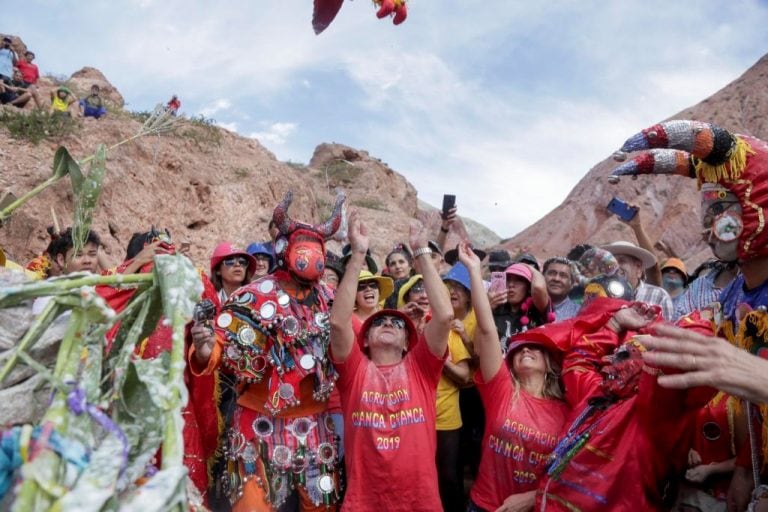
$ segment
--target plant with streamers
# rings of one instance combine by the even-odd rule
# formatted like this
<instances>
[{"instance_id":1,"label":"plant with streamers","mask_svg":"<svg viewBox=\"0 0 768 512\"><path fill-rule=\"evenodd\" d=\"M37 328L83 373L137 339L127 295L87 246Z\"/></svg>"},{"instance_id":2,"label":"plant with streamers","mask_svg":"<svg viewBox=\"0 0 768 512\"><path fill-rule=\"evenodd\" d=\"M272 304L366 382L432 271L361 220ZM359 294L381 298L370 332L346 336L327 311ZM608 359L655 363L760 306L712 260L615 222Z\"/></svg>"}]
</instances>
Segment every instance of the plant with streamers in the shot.
<instances>
[{"instance_id":1,"label":"plant with streamers","mask_svg":"<svg viewBox=\"0 0 768 512\"><path fill-rule=\"evenodd\" d=\"M158 255L151 274L98 276L86 274L75 274L37 282L12 282L0 289L0 308L19 307L32 298L43 296L53 297L12 350L2 356L1 383L19 363L27 365L41 375L54 392L50 405L39 424L22 426L3 432L0 445L10 464L0 466L0 493L8 492L15 471L20 470L10 510L73 510L82 511L123 510L159 511L187 509L187 480L183 460L181 411L187 399L182 373L185 365L184 328L203 289L198 274L187 257L179 255ZM52 371L37 362L29 353L35 343L56 318L68 311L70 318ZM151 360L132 358L136 345L156 328L162 314L173 331L171 351ZM97 285L127 285L139 287L127 308L117 315L92 288ZM105 333L119 322L119 329L110 351L104 352ZM153 457L162 446L162 467L148 472ZM142 486L135 485L141 479L147 479Z\"/></svg>"}]
</instances>

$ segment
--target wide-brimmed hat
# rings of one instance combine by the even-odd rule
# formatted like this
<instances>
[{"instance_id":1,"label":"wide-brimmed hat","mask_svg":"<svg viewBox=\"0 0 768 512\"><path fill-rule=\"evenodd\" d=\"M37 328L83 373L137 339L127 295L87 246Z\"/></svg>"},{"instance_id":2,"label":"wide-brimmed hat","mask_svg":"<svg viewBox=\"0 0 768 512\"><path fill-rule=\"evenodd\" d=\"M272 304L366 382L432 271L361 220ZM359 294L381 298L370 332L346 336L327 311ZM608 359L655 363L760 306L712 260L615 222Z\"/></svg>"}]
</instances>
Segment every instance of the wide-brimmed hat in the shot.
<instances>
[{"instance_id":1,"label":"wide-brimmed hat","mask_svg":"<svg viewBox=\"0 0 768 512\"><path fill-rule=\"evenodd\" d=\"M397 308L401 308L406 305L405 297L408 293L419 281L423 281L423 276L420 274L416 274L411 276L403 283L399 287L397 293Z\"/></svg>"},{"instance_id":2,"label":"wide-brimmed hat","mask_svg":"<svg viewBox=\"0 0 768 512\"><path fill-rule=\"evenodd\" d=\"M369 271L375 275L378 271L378 267L375 261L371 255L370 249L366 250L365 260ZM347 244L342 248L341 264L345 268L351 256L351 244Z\"/></svg>"},{"instance_id":3,"label":"wide-brimmed hat","mask_svg":"<svg viewBox=\"0 0 768 512\"><path fill-rule=\"evenodd\" d=\"M361 349L364 347L365 338L374 320L379 317L384 316L393 316L404 320L408 331L407 335L408 343L405 351L410 351L415 347L419 340L419 335L412 321L404 312L393 309L384 309L375 313L366 319L359 332L358 339Z\"/></svg>"},{"instance_id":4,"label":"wide-brimmed hat","mask_svg":"<svg viewBox=\"0 0 768 512\"><path fill-rule=\"evenodd\" d=\"M471 291L471 284L469 272L465 265L458 261L442 278L443 282L452 281L458 283L464 287L468 292Z\"/></svg>"},{"instance_id":5,"label":"wide-brimmed hat","mask_svg":"<svg viewBox=\"0 0 768 512\"><path fill-rule=\"evenodd\" d=\"M445 252L444 259L448 264L453 265L457 263L458 259L458 250L459 249L455 248ZM478 249L472 248L472 250L478 258L482 261L486 256L486 252L482 250Z\"/></svg>"},{"instance_id":6,"label":"wide-brimmed hat","mask_svg":"<svg viewBox=\"0 0 768 512\"><path fill-rule=\"evenodd\" d=\"M248 265L246 271L246 280L249 280L254 274L257 261L252 255L245 251L237 248L230 242L222 242L216 246L211 257L210 264L210 275L212 278L215 274L215 269L221 264L223 260L233 256L240 256L245 257L248 262Z\"/></svg>"},{"instance_id":7,"label":"wide-brimmed hat","mask_svg":"<svg viewBox=\"0 0 768 512\"><path fill-rule=\"evenodd\" d=\"M524 263L532 265L536 270L540 270L540 267L538 261L535 256L527 252L523 252L516 256L514 260L515 263Z\"/></svg>"},{"instance_id":8,"label":"wide-brimmed hat","mask_svg":"<svg viewBox=\"0 0 768 512\"><path fill-rule=\"evenodd\" d=\"M511 338L507 350L507 357L511 367L511 359L515 351L527 345L533 345L541 348L547 351L552 359L559 365L562 363L563 355L563 351L545 334L536 330L531 330L516 335Z\"/></svg>"},{"instance_id":9,"label":"wide-brimmed hat","mask_svg":"<svg viewBox=\"0 0 768 512\"><path fill-rule=\"evenodd\" d=\"M627 241L618 241L610 244L601 246L602 249L606 250L615 255L626 255L631 256L641 261L643 269L647 269L657 264L657 260L654 254Z\"/></svg>"},{"instance_id":10,"label":"wide-brimmed hat","mask_svg":"<svg viewBox=\"0 0 768 512\"><path fill-rule=\"evenodd\" d=\"M521 263L515 263L506 268L504 272L508 275L512 275L520 277L524 279L529 283L531 282L533 277L533 273L531 269L527 264Z\"/></svg>"},{"instance_id":11,"label":"wide-brimmed hat","mask_svg":"<svg viewBox=\"0 0 768 512\"><path fill-rule=\"evenodd\" d=\"M358 283L366 281L376 281L379 287L379 300L382 301L386 300L394 291L394 283L391 278L374 274L367 270L361 270L358 279Z\"/></svg>"},{"instance_id":12,"label":"wide-brimmed hat","mask_svg":"<svg viewBox=\"0 0 768 512\"><path fill-rule=\"evenodd\" d=\"M488 257L488 267L490 271L498 271L503 272L508 267L514 263L509 252L504 249L496 249L489 252Z\"/></svg>"},{"instance_id":13,"label":"wide-brimmed hat","mask_svg":"<svg viewBox=\"0 0 768 512\"><path fill-rule=\"evenodd\" d=\"M338 276L340 281L343 277L344 273L344 267L339 256L331 251L326 251L325 260L325 267L330 269L334 271Z\"/></svg>"},{"instance_id":14,"label":"wide-brimmed hat","mask_svg":"<svg viewBox=\"0 0 768 512\"><path fill-rule=\"evenodd\" d=\"M663 272L669 269L673 269L679 271L687 281L687 272L686 267L683 261L678 258L671 257L665 260L662 264L660 270Z\"/></svg>"}]
</instances>

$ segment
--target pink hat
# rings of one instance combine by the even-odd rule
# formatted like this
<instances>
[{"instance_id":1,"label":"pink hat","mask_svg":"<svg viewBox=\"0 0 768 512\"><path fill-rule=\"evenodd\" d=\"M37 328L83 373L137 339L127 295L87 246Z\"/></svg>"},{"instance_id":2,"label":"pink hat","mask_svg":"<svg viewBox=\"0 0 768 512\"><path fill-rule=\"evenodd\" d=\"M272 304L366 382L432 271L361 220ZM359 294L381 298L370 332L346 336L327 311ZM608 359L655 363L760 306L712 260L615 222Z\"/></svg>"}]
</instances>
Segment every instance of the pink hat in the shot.
<instances>
[{"instance_id":1,"label":"pink hat","mask_svg":"<svg viewBox=\"0 0 768 512\"><path fill-rule=\"evenodd\" d=\"M244 250L236 249L231 242L220 242L215 248L211 257L210 264L210 276L213 277L215 273L215 269L221 264L224 259L233 256L242 256L248 261L248 265L246 273L246 280L250 280L255 272L255 268L257 263L255 258Z\"/></svg>"},{"instance_id":2,"label":"pink hat","mask_svg":"<svg viewBox=\"0 0 768 512\"><path fill-rule=\"evenodd\" d=\"M529 266L525 264L519 263L515 263L506 268L505 273L508 275L513 275L521 277L530 283L533 277L532 272Z\"/></svg>"}]
</instances>

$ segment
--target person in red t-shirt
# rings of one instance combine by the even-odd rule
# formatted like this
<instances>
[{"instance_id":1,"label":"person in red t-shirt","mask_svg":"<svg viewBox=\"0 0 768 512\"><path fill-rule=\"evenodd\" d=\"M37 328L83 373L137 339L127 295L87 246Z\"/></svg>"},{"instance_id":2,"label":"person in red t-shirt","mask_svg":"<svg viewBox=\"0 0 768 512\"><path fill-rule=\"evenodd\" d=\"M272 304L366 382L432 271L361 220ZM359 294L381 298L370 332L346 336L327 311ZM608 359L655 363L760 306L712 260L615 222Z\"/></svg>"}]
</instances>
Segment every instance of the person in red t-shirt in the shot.
<instances>
[{"instance_id":1,"label":"person in red t-shirt","mask_svg":"<svg viewBox=\"0 0 768 512\"><path fill-rule=\"evenodd\" d=\"M421 271L432 308L432 318L420 336L406 314L396 310L382 310L369 317L363 325L356 341L351 322L358 279L369 244L367 229L359 222L357 211L351 211L349 222L349 235L352 251L344 276L338 288L330 317L331 333L331 356L339 375L338 385L344 412L348 486L342 510L358 512L375 511L431 512L442 509L438 490L436 464L435 395L447 351L447 339L453 314L450 299L431 259L424 227L412 226L410 237L414 257Z\"/></svg>"},{"instance_id":2,"label":"person in red t-shirt","mask_svg":"<svg viewBox=\"0 0 768 512\"><path fill-rule=\"evenodd\" d=\"M662 370L669 374L669 369L646 366L643 361L643 335L654 323L662 321L659 306L602 297L594 299L584 306L565 334L569 346L564 359L562 376L568 402L572 409L566 429L553 453L553 457L539 485L535 511L609 510L615 512L654 511L669 510L674 496L668 496L669 484L681 471L687 461L688 443L698 412L714 395L714 389L675 390L662 388L655 380ZM702 332L709 329L710 322L692 315L680 320L680 326ZM558 346L566 346L558 340Z\"/></svg>"},{"instance_id":3,"label":"person in red t-shirt","mask_svg":"<svg viewBox=\"0 0 768 512\"><path fill-rule=\"evenodd\" d=\"M27 51L22 58L16 63L16 67L20 72L25 85L25 87L31 94L37 108L42 108L42 102L39 97L37 85L40 76L38 66L32 62L35 58L35 54L31 51Z\"/></svg>"},{"instance_id":4,"label":"person in red t-shirt","mask_svg":"<svg viewBox=\"0 0 768 512\"><path fill-rule=\"evenodd\" d=\"M527 510L533 507L538 481L545 471L550 453L557 443L558 436L564 424L568 410L559 381L559 366L560 350L550 340L527 338L524 333L510 340L506 366L488 296L483 285L481 261L467 243L463 242L458 246L459 259L469 271L472 290L472 304L477 320L474 342L475 350L479 358L479 371L475 378L485 411L485 429L482 446L482 455L478 476L472 489L469 510L473 512Z\"/></svg>"}]
</instances>

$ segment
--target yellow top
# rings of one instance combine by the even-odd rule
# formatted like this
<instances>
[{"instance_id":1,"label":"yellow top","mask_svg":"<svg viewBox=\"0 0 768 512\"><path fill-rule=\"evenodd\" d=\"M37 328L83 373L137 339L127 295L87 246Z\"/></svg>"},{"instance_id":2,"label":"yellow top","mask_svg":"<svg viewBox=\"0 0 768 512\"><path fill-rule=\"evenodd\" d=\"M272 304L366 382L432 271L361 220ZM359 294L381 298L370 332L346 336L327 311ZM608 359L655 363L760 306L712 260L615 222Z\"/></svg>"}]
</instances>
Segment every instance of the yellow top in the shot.
<instances>
[{"instance_id":1,"label":"yellow top","mask_svg":"<svg viewBox=\"0 0 768 512\"><path fill-rule=\"evenodd\" d=\"M69 96L67 96L67 99L63 100L56 94L53 98L52 103L52 107L54 111L68 112L69 101L68 103Z\"/></svg>"},{"instance_id":2,"label":"yellow top","mask_svg":"<svg viewBox=\"0 0 768 512\"><path fill-rule=\"evenodd\" d=\"M436 414L436 430L454 430L461 427L462 423L459 405L459 386L452 380L443 374L440 379L437 391ZM470 359L470 354L459 335L451 330L448 339L448 347L451 361L455 364ZM477 321L473 310L463 320L465 332L471 341L474 337Z\"/></svg>"}]
</instances>

